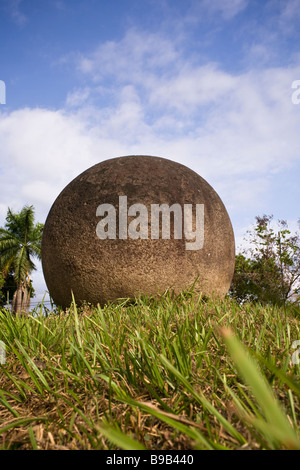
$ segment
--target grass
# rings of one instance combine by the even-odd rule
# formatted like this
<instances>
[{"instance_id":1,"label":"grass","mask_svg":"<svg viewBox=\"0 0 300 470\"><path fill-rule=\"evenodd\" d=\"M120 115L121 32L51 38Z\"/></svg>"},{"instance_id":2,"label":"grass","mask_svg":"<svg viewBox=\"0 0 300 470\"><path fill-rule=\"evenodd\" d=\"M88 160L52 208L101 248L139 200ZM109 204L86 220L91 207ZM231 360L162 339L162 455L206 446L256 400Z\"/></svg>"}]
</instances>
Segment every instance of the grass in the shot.
<instances>
[{"instance_id":1,"label":"grass","mask_svg":"<svg viewBox=\"0 0 300 470\"><path fill-rule=\"evenodd\" d=\"M300 365L291 360L294 341L300 339L298 309L245 304L241 306L229 299L222 301L204 300L187 292L175 297L168 292L158 300L141 298L132 303L125 299L104 308L76 307L75 300L67 312L51 312L45 317L42 307L26 317L15 317L0 310L0 340L5 344L6 362L0 366L0 449L98 449L102 450L123 449L173 450L196 449L300 449L299 419L300 377Z\"/></svg>"}]
</instances>

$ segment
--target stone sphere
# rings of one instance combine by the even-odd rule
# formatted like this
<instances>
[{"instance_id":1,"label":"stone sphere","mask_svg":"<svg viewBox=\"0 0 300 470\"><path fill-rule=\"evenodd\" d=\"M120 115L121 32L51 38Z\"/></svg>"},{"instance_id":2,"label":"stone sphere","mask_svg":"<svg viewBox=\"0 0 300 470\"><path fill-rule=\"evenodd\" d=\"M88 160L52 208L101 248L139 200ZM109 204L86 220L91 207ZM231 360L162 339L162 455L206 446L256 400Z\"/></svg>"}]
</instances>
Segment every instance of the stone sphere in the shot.
<instances>
[{"instance_id":1,"label":"stone sphere","mask_svg":"<svg viewBox=\"0 0 300 470\"><path fill-rule=\"evenodd\" d=\"M211 186L200 176L186 166L164 158L149 156L125 156L104 161L93 166L82 173L69 183L56 199L48 215L44 228L42 243L42 266L49 293L56 305L66 308L70 306L73 291L77 304L85 301L94 305L101 305L119 298L135 298L140 295L157 296L169 289L177 294L193 285L195 291L207 296L224 297L230 286L234 272L235 256L234 234L228 214L220 198Z\"/></svg>"}]
</instances>

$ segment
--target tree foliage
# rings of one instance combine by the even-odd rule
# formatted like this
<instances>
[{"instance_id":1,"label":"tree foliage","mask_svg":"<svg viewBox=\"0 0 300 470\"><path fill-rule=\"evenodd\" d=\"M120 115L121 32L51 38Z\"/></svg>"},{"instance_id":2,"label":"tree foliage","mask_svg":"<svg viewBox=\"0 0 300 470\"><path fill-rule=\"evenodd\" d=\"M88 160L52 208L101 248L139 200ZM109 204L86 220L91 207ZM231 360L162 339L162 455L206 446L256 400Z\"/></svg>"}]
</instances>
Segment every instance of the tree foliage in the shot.
<instances>
[{"instance_id":1,"label":"tree foliage","mask_svg":"<svg viewBox=\"0 0 300 470\"><path fill-rule=\"evenodd\" d=\"M15 280L13 271L11 270L5 277L1 272L0 275L0 309L2 306L2 308L6 306L12 300L17 289L17 285ZM28 292L30 299L34 297L35 293L35 290L32 283L32 281L30 278L30 283L28 286Z\"/></svg>"},{"instance_id":2,"label":"tree foliage","mask_svg":"<svg viewBox=\"0 0 300 470\"><path fill-rule=\"evenodd\" d=\"M248 231L248 242L250 242L250 248L241 253L236 256L236 264L234 276L230 290L230 294L240 302L247 300L281 305L290 302L299 302L300 286L300 238L298 233L292 234L288 227L287 222L279 219L274 229L273 216L256 216L256 223L253 231Z\"/></svg>"},{"instance_id":3,"label":"tree foliage","mask_svg":"<svg viewBox=\"0 0 300 470\"><path fill-rule=\"evenodd\" d=\"M9 277L12 272L16 288L12 301L12 312L17 312L28 311L32 292L32 285L30 277L31 272L36 269L35 265L32 258L37 257L39 260L41 256L41 242L42 238L43 224L38 223L34 225L34 210L33 206L26 206L18 213L14 213L9 207L4 228L0 228L0 270L5 281L9 282Z\"/></svg>"}]
</instances>

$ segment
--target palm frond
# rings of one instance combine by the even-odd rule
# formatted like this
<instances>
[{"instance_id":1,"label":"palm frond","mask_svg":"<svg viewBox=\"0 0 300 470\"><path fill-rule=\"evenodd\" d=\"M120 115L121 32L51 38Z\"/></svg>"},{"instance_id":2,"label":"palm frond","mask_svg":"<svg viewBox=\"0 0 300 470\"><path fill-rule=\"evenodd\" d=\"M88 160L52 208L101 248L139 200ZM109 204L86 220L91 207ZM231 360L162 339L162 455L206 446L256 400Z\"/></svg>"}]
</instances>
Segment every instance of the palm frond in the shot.
<instances>
[{"instance_id":1,"label":"palm frond","mask_svg":"<svg viewBox=\"0 0 300 470\"><path fill-rule=\"evenodd\" d=\"M7 214L5 227L0 229L0 269L3 270L13 269L16 282L20 282L24 281L29 273L37 268L31 259L34 257L41 258L41 244L43 224L38 223L34 225L34 207L26 205L19 213L14 213L9 207Z\"/></svg>"},{"instance_id":2,"label":"palm frond","mask_svg":"<svg viewBox=\"0 0 300 470\"><path fill-rule=\"evenodd\" d=\"M19 213L13 213L12 209L8 208L8 212L7 214L5 228L11 233L21 240L26 241L27 235L32 229L34 225L34 210L33 206L26 205Z\"/></svg>"},{"instance_id":3,"label":"palm frond","mask_svg":"<svg viewBox=\"0 0 300 470\"><path fill-rule=\"evenodd\" d=\"M5 270L9 269L13 262L20 248L20 244L18 240L14 237L7 233L2 232L0 235L0 269Z\"/></svg>"},{"instance_id":4,"label":"palm frond","mask_svg":"<svg viewBox=\"0 0 300 470\"><path fill-rule=\"evenodd\" d=\"M35 257L40 260L41 260L41 246L37 244L31 244L27 247L29 255Z\"/></svg>"},{"instance_id":5,"label":"palm frond","mask_svg":"<svg viewBox=\"0 0 300 470\"><path fill-rule=\"evenodd\" d=\"M14 264L15 272L15 279L17 283L24 281L29 271L28 268L28 259L25 247L22 247L17 256Z\"/></svg>"}]
</instances>

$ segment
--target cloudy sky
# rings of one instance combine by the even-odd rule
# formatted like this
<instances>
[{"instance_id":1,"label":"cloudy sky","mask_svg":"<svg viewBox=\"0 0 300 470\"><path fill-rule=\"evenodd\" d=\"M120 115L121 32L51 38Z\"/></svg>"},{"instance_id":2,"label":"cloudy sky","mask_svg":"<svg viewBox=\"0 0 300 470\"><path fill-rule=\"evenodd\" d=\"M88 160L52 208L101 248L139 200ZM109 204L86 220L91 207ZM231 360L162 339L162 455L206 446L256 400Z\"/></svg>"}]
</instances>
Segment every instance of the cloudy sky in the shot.
<instances>
[{"instance_id":1,"label":"cloudy sky","mask_svg":"<svg viewBox=\"0 0 300 470\"><path fill-rule=\"evenodd\" d=\"M256 215L273 214L275 219L285 219L294 227L299 219L300 135L300 66L300 0L16 0L0 0L0 79L6 85L5 103L0 91L0 226L4 225L8 206L17 212L26 204L34 204L37 220L44 223L51 206L60 191L77 175L95 163L121 155L140 154L157 155L185 164L206 179L214 188L225 203L233 225L238 247L246 230L254 221ZM40 300L46 289L39 264L33 279Z\"/></svg>"}]
</instances>

